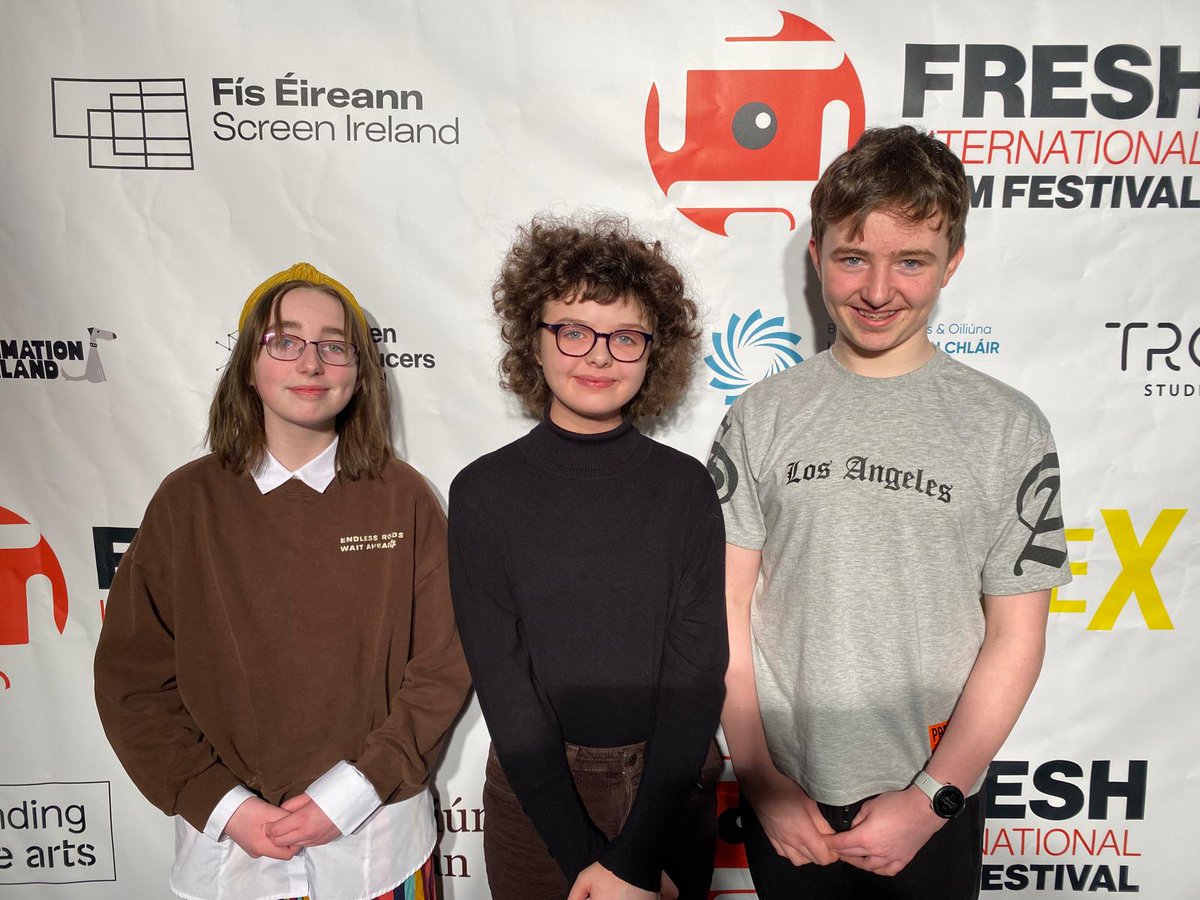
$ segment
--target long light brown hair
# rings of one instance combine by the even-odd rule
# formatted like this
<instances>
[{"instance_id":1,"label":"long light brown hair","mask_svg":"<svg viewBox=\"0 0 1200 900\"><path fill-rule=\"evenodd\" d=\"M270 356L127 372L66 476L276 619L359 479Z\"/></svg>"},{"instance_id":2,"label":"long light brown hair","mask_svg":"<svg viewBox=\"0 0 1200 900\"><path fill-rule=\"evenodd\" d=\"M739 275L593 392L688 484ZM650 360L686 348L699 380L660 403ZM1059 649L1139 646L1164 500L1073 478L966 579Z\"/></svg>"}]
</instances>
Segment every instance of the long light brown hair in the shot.
<instances>
[{"instance_id":1,"label":"long light brown hair","mask_svg":"<svg viewBox=\"0 0 1200 900\"><path fill-rule=\"evenodd\" d=\"M351 399L335 420L339 441L337 456L339 476L350 480L378 476L393 455L390 427L390 403L383 371L365 321L341 293L329 285L302 280L289 280L266 291L246 316L230 358L217 387L210 408L206 442L223 466L240 475L259 466L267 449L262 401L252 383L254 361L263 350L261 340L266 331L279 329L282 296L296 288L311 288L337 299L344 311L345 333L358 350L357 378Z\"/></svg>"}]
</instances>

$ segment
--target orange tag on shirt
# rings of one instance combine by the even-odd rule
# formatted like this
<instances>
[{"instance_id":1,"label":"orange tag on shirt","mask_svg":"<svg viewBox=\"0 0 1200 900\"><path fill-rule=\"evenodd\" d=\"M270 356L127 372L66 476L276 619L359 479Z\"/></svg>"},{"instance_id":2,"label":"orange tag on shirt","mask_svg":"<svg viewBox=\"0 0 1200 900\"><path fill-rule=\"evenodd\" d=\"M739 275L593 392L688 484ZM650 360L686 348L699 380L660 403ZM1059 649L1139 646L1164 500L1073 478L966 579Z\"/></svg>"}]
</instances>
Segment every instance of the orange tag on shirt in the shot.
<instances>
[{"instance_id":1,"label":"orange tag on shirt","mask_svg":"<svg viewBox=\"0 0 1200 900\"><path fill-rule=\"evenodd\" d=\"M930 747L931 751L935 750L946 729L949 720L936 724L928 726Z\"/></svg>"}]
</instances>

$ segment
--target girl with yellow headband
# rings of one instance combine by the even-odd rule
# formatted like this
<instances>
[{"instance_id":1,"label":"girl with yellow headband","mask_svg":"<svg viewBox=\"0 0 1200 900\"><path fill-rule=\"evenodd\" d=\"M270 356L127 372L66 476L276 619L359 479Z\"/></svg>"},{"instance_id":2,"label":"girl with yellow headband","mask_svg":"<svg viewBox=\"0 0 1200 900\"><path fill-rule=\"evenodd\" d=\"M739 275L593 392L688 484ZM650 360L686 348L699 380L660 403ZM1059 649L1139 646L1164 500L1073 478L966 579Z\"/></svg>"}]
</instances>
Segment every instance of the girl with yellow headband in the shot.
<instances>
[{"instance_id":1,"label":"girl with yellow headband","mask_svg":"<svg viewBox=\"0 0 1200 900\"><path fill-rule=\"evenodd\" d=\"M436 832L427 778L470 684L451 611L446 564L446 525L440 506L419 474L392 455L388 393L362 310L349 289L302 262L265 280L248 298L240 316L237 344L215 393L208 421L209 454L168 475L154 496L112 584L95 663L97 705L109 740L133 782L152 803L175 818L177 855L170 883L176 894L194 899L311 897L315 900L436 897L431 858Z\"/></svg>"}]
</instances>

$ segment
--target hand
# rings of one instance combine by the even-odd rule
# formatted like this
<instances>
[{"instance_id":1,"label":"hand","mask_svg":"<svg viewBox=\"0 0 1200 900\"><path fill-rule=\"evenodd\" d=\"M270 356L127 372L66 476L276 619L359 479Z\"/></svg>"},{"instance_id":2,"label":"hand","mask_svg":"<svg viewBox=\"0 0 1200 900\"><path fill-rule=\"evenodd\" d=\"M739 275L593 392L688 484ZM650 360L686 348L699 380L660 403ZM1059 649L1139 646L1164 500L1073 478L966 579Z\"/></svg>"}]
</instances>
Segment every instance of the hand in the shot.
<instances>
[{"instance_id":1,"label":"hand","mask_svg":"<svg viewBox=\"0 0 1200 900\"><path fill-rule=\"evenodd\" d=\"M266 835L280 847L288 846L298 848L322 845L342 836L342 832L338 828L312 799L307 793L290 798L282 803L280 808L289 814L269 824L266 829Z\"/></svg>"},{"instance_id":2,"label":"hand","mask_svg":"<svg viewBox=\"0 0 1200 900\"><path fill-rule=\"evenodd\" d=\"M658 900L655 892L640 889L628 883L597 862L584 869L576 879L566 900L623 900Z\"/></svg>"},{"instance_id":3,"label":"hand","mask_svg":"<svg viewBox=\"0 0 1200 900\"><path fill-rule=\"evenodd\" d=\"M679 896L679 891L670 876L664 871L661 877L661 883L659 895L660 900L678 900Z\"/></svg>"},{"instance_id":4,"label":"hand","mask_svg":"<svg viewBox=\"0 0 1200 900\"><path fill-rule=\"evenodd\" d=\"M864 870L887 876L896 875L946 822L931 810L927 796L912 786L904 790L887 792L865 802L849 830L829 838L829 845L846 862Z\"/></svg>"},{"instance_id":5,"label":"hand","mask_svg":"<svg viewBox=\"0 0 1200 900\"><path fill-rule=\"evenodd\" d=\"M819 811L816 804L798 784L776 771L766 780L743 786L755 813L776 852L797 866L812 862L821 865L830 864L839 858L828 840L835 832Z\"/></svg>"},{"instance_id":6,"label":"hand","mask_svg":"<svg viewBox=\"0 0 1200 900\"><path fill-rule=\"evenodd\" d=\"M266 833L266 827L271 823L288 815L285 811L257 797L251 797L244 801L231 816L224 830L224 834L232 840L248 855L254 860L263 856L283 860L289 860L294 856L298 848L277 845Z\"/></svg>"}]
</instances>

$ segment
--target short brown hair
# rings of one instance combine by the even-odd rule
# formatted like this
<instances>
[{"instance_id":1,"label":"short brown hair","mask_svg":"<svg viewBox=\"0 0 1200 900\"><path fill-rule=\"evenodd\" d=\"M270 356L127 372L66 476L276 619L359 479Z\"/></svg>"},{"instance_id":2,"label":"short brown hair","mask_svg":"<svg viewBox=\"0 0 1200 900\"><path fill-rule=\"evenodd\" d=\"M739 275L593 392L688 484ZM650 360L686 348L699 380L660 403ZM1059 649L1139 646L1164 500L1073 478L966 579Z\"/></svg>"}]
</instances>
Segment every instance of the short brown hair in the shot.
<instances>
[{"instance_id":1,"label":"short brown hair","mask_svg":"<svg viewBox=\"0 0 1200 900\"><path fill-rule=\"evenodd\" d=\"M268 289L249 311L238 334L236 344L218 384L210 408L206 441L223 466L240 475L260 465L266 446L262 401L251 383L254 362L262 350L261 339L267 331L279 327L281 301L288 292L297 288L311 288L339 300L345 315L345 333L358 350L357 378L351 399L335 420L339 439L337 458L339 476L352 480L378 476L392 456L389 398L381 364L364 318L333 286L302 280L290 280Z\"/></svg>"},{"instance_id":2,"label":"short brown hair","mask_svg":"<svg viewBox=\"0 0 1200 900\"><path fill-rule=\"evenodd\" d=\"M952 255L964 244L965 222L970 206L970 193L963 164L943 142L908 125L889 128L872 128L865 131L853 147L840 155L828 166L815 187L811 196L812 234L818 248L827 228L849 219L854 236L861 236L867 216L872 212L886 210L914 223L937 217L937 227L946 233Z\"/></svg>"},{"instance_id":3,"label":"short brown hair","mask_svg":"<svg viewBox=\"0 0 1200 900\"><path fill-rule=\"evenodd\" d=\"M652 333L645 382L625 411L633 420L656 416L679 400L688 387L699 351L701 334L696 303L688 297L682 275L668 259L659 240L650 242L635 234L626 218L608 215L570 219L539 217L521 229L506 257L492 291L494 309L501 322L501 336L508 348L500 360L501 385L516 394L529 412L540 416L551 395L535 355L543 306L557 299L568 303L585 300L607 304L628 299L638 304L647 315Z\"/></svg>"}]
</instances>

